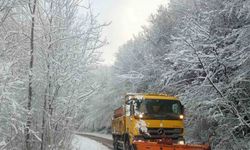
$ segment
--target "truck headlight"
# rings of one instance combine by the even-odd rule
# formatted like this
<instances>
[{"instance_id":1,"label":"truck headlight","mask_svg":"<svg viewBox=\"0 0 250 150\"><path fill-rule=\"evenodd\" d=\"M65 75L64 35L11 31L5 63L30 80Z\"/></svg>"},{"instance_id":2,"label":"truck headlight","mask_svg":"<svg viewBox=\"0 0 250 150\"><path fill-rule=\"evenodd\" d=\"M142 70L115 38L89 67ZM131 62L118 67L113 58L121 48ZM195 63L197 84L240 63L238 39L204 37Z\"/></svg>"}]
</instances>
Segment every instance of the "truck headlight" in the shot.
<instances>
[{"instance_id":1,"label":"truck headlight","mask_svg":"<svg viewBox=\"0 0 250 150\"><path fill-rule=\"evenodd\" d=\"M185 144L184 140L180 140L179 139L178 144L183 145Z\"/></svg>"},{"instance_id":2,"label":"truck headlight","mask_svg":"<svg viewBox=\"0 0 250 150\"><path fill-rule=\"evenodd\" d=\"M139 114L139 118L143 118L143 114Z\"/></svg>"},{"instance_id":3,"label":"truck headlight","mask_svg":"<svg viewBox=\"0 0 250 150\"><path fill-rule=\"evenodd\" d=\"M184 115L179 115L180 120L181 119L184 119Z\"/></svg>"}]
</instances>

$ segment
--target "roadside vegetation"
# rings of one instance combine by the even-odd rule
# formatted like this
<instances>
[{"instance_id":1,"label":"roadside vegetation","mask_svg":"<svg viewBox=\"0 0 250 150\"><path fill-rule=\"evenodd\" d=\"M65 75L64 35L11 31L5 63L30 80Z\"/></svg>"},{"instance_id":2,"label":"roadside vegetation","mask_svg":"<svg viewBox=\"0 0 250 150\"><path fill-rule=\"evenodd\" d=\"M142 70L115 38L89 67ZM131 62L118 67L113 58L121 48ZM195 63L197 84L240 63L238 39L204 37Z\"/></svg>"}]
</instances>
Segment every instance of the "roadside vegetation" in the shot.
<instances>
[{"instance_id":1,"label":"roadside vegetation","mask_svg":"<svg viewBox=\"0 0 250 150\"><path fill-rule=\"evenodd\" d=\"M0 6L0 149L10 149L41 150L54 149L67 150L71 148L72 131L88 131L110 132L110 126L113 110L122 104L122 99L126 92L166 93L179 96L186 109L186 141L191 142L209 142L214 150L220 150L224 149L245 150L250 149L250 31L250 0L170 0L168 6L160 6L157 12L148 17L149 26L142 26L143 30L119 48L115 64L109 67L100 65L101 48L107 44L102 34L103 28L109 24L99 22L90 4L80 0L0 0Z\"/></svg>"},{"instance_id":2,"label":"roadside vegetation","mask_svg":"<svg viewBox=\"0 0 250 150\"><path fill-rule=\"evenodd\" d=\"M250 55L250 1L238 0L233 1L227 0L171 0L168 7L161 6L156 14L152 14L149 18L150 25L143 27L143 31L139 33L126 43L120 47L116 62L110 69L112 76L104 80L109 86L105 86L98 95L99 98L93 97L93 103L100 103L100 107L95 108L94 104L90 110L95 109L96 112L106 112L104 113L87 113L86 127L93 130L102 130L109 129L112 108L114 109L122 103L122 96L127 92L157 92L178 95L186 108L186 140L189 142L209 142L213 149L250 149L250 142Z\"/></svg>"}]
</instances>

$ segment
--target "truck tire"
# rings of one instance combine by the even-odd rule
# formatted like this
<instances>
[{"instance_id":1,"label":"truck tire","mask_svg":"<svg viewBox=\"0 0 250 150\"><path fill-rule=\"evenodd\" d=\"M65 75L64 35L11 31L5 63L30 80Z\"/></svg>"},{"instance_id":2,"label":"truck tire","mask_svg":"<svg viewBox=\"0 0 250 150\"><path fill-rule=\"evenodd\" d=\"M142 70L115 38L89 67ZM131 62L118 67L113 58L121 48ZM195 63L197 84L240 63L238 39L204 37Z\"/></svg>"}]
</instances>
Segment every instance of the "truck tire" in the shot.
<instances>
[{"instance_id":1,"label":"truck tire","mask_svg":"<svg viewBox=\"0 0 250 150\"><path fill-rule=\"evenodd\" d=\"M114 150L119 150L118 147L118 143L116 142L113 143Z\"/></svg>"},{"instance_id":2,"label":"truck tire","mask_svg":"<svg viewBox=\"0 0 250 150\"><path fill-rule=\"evenodd\" d=\"M125 149L123 150L136 150L136 147L134 145L130 144L129 139L130 138L126 138L124 142L124 145Z\"/></svg>"},{"instance_id":3,"label":"truck tire","mask_svg":"<svg viewBox=\"0 0 250 150\"><path fill-rule=\"evenodd\" d=\"M137 150L135 145L131 145L131 150Z\"/></svg>"},{"instance_id":4,"label":"truck tire","mask_svg":"<svg viewBox=\"0 0 250 150\"><path fill-rule=\"evenodd\" d=\"M130 146L129 141L127 138L125 138L124 143L124 150L130 150Z\"/></svg>"},{"instance_id":5,"label":"truck tire","mask_svg":"<svg viewBox=\"0 0 250 150\"><path fill-rule=\"evenodd\" d=\"M118 141L117 143L118 138L115 136L113 136L113 144L114 150L119 150L118 145Z\"/></svg>"}]
</instances>

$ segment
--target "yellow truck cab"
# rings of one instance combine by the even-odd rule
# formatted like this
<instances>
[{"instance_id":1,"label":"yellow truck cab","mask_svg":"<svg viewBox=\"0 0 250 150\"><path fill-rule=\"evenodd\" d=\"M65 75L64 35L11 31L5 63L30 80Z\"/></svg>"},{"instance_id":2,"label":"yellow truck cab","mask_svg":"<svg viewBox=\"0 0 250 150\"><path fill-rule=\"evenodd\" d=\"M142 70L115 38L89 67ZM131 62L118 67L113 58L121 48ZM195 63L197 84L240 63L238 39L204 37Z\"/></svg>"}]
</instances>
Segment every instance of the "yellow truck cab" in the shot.
<instances>
[{"instance_id":1,"label":"yellow truck cab","mask_svg":"<svg viewBox=\"0 0 250 150\"><path fill-rule=\"evenodd\" d=\"M133 149L133 143L137 141L147 141L158 139L170 139L173 143L184 144L183 131L184 133L184 110L183 106L180 102L177 97L164 94L158 94L136 93L128 93L125 97L125 102L123 106L119 108L114 111L114 115L112 121L112 132L114 144L114 149L124 149L128 150Z\"/></svg>"}]
</instances>

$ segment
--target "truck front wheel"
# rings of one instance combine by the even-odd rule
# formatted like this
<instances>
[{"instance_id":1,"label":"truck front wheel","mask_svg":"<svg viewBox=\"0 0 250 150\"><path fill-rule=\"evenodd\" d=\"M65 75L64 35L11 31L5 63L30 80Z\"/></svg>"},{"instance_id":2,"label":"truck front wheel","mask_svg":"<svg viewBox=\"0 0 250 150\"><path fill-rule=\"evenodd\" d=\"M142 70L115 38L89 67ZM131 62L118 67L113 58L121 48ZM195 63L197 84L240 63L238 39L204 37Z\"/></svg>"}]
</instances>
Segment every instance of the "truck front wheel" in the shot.
<instances>
[{"instance_id":1,"label":"truck front wheel","mask_svg":"<svg viewBox=\"0 0 250 150\"><path fill-rule=\"evenodd\" d=\"M114 150L119 150L118 145L118 138L115 136L113 136L113 144Z\"/></svg>"},{"instance_id":2,"label":"truck front wheel","mask_svg":"<svg viewBox=\"0 0 250 150\"><path fill-rule=\"evenodd\" d=\"M124 142L124 150L130 150L130 147L129 140L126 138Z\"/></svg>"},{"instance_id":3,"label":"truck front wheel","mask_svg":"<svg viewBox=\"0 0 250 150\"><path fill-rule=\"evenodd\" d=\"M124 150L136 150L136 147L134 145L130 144L129 139L125 139L124 144L124 148L125 146Z\"/></svg>"},{"instance_id":4,"label":"truck front wheel","mask_svg":"<svg viewBox=\"0 0 250 150\"><path fill-rule=\"evenodd\" d=\"M114 150L119 150L118 145L118 143L116 142L113 143Z\"/></svg>"},{"instance_id":5,"label":"truck front wheel","mask_svg":"<svg viewBox=\"0 0 250 150\"><path fill-rule=\"evenodd\" d=\"M137 150L135 145L131 145L131 148L129 149L133 150Z\"/></svg>"}]
</instances>

